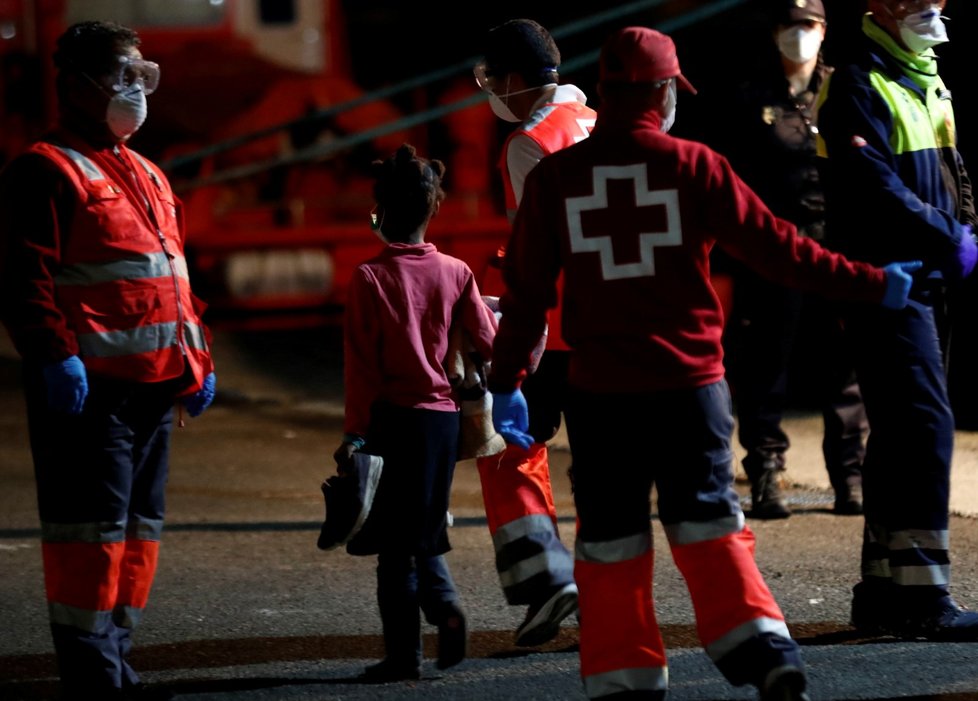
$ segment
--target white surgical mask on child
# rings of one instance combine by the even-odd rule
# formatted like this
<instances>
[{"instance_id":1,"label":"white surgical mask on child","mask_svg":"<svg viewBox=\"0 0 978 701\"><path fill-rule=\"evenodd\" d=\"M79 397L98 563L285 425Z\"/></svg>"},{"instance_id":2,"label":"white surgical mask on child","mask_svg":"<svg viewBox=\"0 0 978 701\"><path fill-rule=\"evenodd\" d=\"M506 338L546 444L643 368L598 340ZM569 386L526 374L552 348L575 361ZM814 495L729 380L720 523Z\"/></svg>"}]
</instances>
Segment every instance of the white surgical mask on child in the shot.
<instances>
[{"instance_id":1,"label":"white surgical mask on child","mask_svg":"<svg viewBox=\"0 0 978 701\"><path fill-rule=\"evenodd\" d=\"M794 25L786 28L779 32L777 39L779 50L788 59L796 63L806 63L817 55L822 43L822 36L820 28L811 28L799 25Z\"/></svg>"},{"instance_id":2,"label":"white surgical mask on child","mask_svg":"<svg viewBox=\"0 0 978 701\"><path fill-rule=\"evenodd\" d=\"M941 18L939 5L932 5L931 9L908 15L903 19L897 21L902 41L912 52L921 53L932 47L949 41L946 28Z\"/></svg>"},{"instance_id":3,"label":"white surgical mask on child","mask_svg":"<svg viewBox=\"0 0 978 701\"><path fill-rule=\"evenodd\" d=\"M106 122L111 132L118 138L123 140L127 139L141 127L149 113L145 94L141 86L135 85L125 91L117 93L109 100L106 110Z\"/></svg>"}]
</instances>

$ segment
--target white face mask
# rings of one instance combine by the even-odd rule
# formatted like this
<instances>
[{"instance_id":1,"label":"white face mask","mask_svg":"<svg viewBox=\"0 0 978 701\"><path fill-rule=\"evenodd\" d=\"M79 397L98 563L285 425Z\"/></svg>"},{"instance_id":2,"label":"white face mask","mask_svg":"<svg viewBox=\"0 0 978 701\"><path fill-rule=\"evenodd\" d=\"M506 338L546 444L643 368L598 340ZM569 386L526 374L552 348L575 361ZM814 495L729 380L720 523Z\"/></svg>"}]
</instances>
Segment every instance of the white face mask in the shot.
<instances>
[{"instance_id":1,"label":"white face mask","mask_svg":"<svg viewBox=\"0 0 978 701\"><path fill-rule=\"evenodd\" d=\"M903 19L897 21L902 41L912 52L921 53L932 47L949 41L946 29L940 15L940 7L933 4L930 9L909 15Z\"/></svg>"},{"instance_id":2,"label":"white face mask","mask_svg":"<svg viewBox=\"0 0 978 701\"><path fill-rule=\"evenodd\" d=\"M806 63L818 54L822 41L822 34L820 28L810 28L803 26L791 26L782 30L777 37L778 47L783 56L796 63Z\"/></svg>"},{"instance_id":3,"label":"white face mask","mask_svg":"<svg viewBox=\"0 0 978 701\"><path fill-rule=\"evenodd\" d=\"M494 114L503 121L516 123L522 121L512 111L506 103L499 96L492 92L488 92L490 106Z\"/></svg>"},{"instance_id":4,"label":"white face mask","mask_svg":"<svg viewBox=\"0 0 978 701\"><path fill-rule=\"evenodd\" d=\"M141 87L137 85L124 92L116 93L108 103L106 111L106 121L111 132L118 138L123 140L127 139L141 127L147 117L148 111L146 97Z\"/></svg>"},{"instance_id":5,"label":"white face mask","mask_svg":"<svg viewBox=\"0 0 978 701\"><path fill-rule=\"evenodd\" d=\"M677 91L676 82L674 79L670 81L664 107L664 113L661 124L661 131L666 134L671 129L675 122L677 105Z\"/></svg>"},{"instance_id":6,"label":"white face mask","mask_svg":"<svg viewBox=\"0 0 978 701\"><path fill-rule=\"evenodd\" d=\"M537 86L516 91L497 94L491 90L486 90L489 97L490 105L493 112L498 118L508 122L517 123L523 120L520 117L516 116L503 98L538 90L542 87L548 86ZM506 87L507 91L509 87L509 78L507 75Z\"/></svg>"}]
</instances>

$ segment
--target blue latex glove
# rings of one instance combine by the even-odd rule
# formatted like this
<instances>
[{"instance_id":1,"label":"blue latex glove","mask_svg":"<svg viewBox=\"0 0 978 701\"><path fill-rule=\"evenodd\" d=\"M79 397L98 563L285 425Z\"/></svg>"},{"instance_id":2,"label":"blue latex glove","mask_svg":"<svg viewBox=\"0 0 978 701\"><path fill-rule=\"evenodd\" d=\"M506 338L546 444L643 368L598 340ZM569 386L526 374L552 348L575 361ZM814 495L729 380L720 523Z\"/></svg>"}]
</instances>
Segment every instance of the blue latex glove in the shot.
<instances>
[{"instance_id":1,"label":"blue latex glove","mask_svg":"<svg viewBox=\"0 0 978 701\"><path fill-rule=\"evenodd\" d=\"M503 438L507 444L514 444L528 450L533 442L533 438L527 433L529 420L527 405L521 390L517 389L509 393L493 393L492 416L494 428Z\"/></svg>"},{"instance_id":2,"label":"blue latex glove","mask_svg":"<svg viewBox=\"0 0 978 701\"><path fill-rule=\"evenodd\" d=\"M212 371L205 379L201 388L194 394L184 399L184 405L191 417L197 417L203 413L210 405L215 397L216 389L216 375Z\"/></svg>"},{"instance_id":3,"label":"blue latex glove","mask_svg":"<svg viewBox=\"0 0 978 701\"><path fill-rule=\"evenodd\" d=\"M956 267L954 272L957 279L964 279L970 275L978 262L978 245L976 245L975 238L970 225L963 225L963 235L955 255Z\"/></svg>"},{"instance_id":4,"label":"blue latex glove","mask_svg":"<svg viewBox=\"0 0 978 701\"><path fill-rule=\"evenodd\" d=\"M43 369L43 374L46 386L48 406L55 411L76 415L81 414L88 392L87 374L84 364L77 355L73 355L61 361L46 365Z\"/></svg>"},{"instance_id":5,"label":"blue latex glove","mask_svg":"<svg viewBox=\"0 0 978 701\"><path fill-rule=\"evenodd\" d=\"M889 264L884 267L886 288L881 305L887 308L897 310L902 309L908 304L908 297L914 278L909 274L921 268L923 264L920 260L910 262L898 262Z\"/></svg>"}]
</instances>

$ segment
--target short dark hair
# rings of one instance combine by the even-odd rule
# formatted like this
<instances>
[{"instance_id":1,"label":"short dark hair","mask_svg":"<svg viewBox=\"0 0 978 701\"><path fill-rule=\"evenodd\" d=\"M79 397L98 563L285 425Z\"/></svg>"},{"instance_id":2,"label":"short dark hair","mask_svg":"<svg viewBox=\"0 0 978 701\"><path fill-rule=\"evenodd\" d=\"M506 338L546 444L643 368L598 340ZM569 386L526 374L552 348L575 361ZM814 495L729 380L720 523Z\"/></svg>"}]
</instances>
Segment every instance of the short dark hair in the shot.
<instances>
[{"instance_id":1,"label":"short dark hair","mask_svg":"<svg viewBox=\"0 0 978 701\"><path fill-rule=\"evenodd\" d=\"M387 160L376 160L371 165L371 173L375 180L373 188L374 197L383 215L381 225L384 236L388 241L403 242L430 218L437 204L445 199L445 193L440 184L446 170L443 162L435 159L429 160L417 155L415 147L409 144L404 144Z\"/></svg>"},{"instance_id":2,"label":"short dark hair","mask_svg":"<svg viewBox=\"0 0 978 701\"><path fill-rule=\"evenodd\" d=\"M487 71L490 75L501 75L512 72L519 73L527 84L533 86L556 82L557 72L561 59L559 50L548 30L538 23L529 19L513 19L495 27L489 31L484 57Z\"/></svg>"},{"instance_id":3,"label":"short dark hair","mask_svg":"<svg viewBox=\"0 0 978 701\"><path fill-rule=\"evenodd\" d=\"M54 55L54 63L59 72L74 71L82 72L92 77L103 75L117 67L117 56L140 45L140 39L134 30L111 21L87 21L72 25L59 37Z\"/></svg>"}]
</instances>

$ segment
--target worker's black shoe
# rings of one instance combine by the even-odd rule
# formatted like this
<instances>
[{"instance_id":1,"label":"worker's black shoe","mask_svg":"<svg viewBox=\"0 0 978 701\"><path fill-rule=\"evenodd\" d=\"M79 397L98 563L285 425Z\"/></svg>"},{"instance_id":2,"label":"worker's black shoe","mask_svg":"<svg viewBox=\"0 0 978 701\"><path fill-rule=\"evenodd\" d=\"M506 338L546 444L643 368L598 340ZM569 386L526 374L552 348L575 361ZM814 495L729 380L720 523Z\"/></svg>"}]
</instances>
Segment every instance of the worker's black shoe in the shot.
<instances>
[{"instance_id":1,"label":"worker's black shoe","mask_svg":"<svg viewBox=\"0 0 978 701\"><path fill-rule=\"evenodd\" d=\"M978 642L978 613L967 610L959 605L950 597L947 596L941 609L930 615L914 615L900 623L895 633L900 637L912 639L921 639L934 642Z\"/></svg>"},{"instance_id":2,"label":"worker's black shoe","mask_svg":"<svg viewBox=\"0 0 978 701\"><path fill-rule=\"evenodd\" d=\"M858 478L849 478L846 483L835 490L835 501L833 511L836 515L861 515L863 512L863 498L861 480Z\"/></svg>"},{"instance_id":3,"label":"worker's black shoe","mask_svg":"<svg viewBox=\"0 0 978 701\"><path fill-rule=\"evenodd\" d=\"M791 512L786 503L781 490L780 481L781 471L776 469L764 469L759 471L757 475L752 481L751 488L752 508L748 514L751 518L772 520L773 519L782 519L790 517Z\"/></svg>"}]
</instances>

